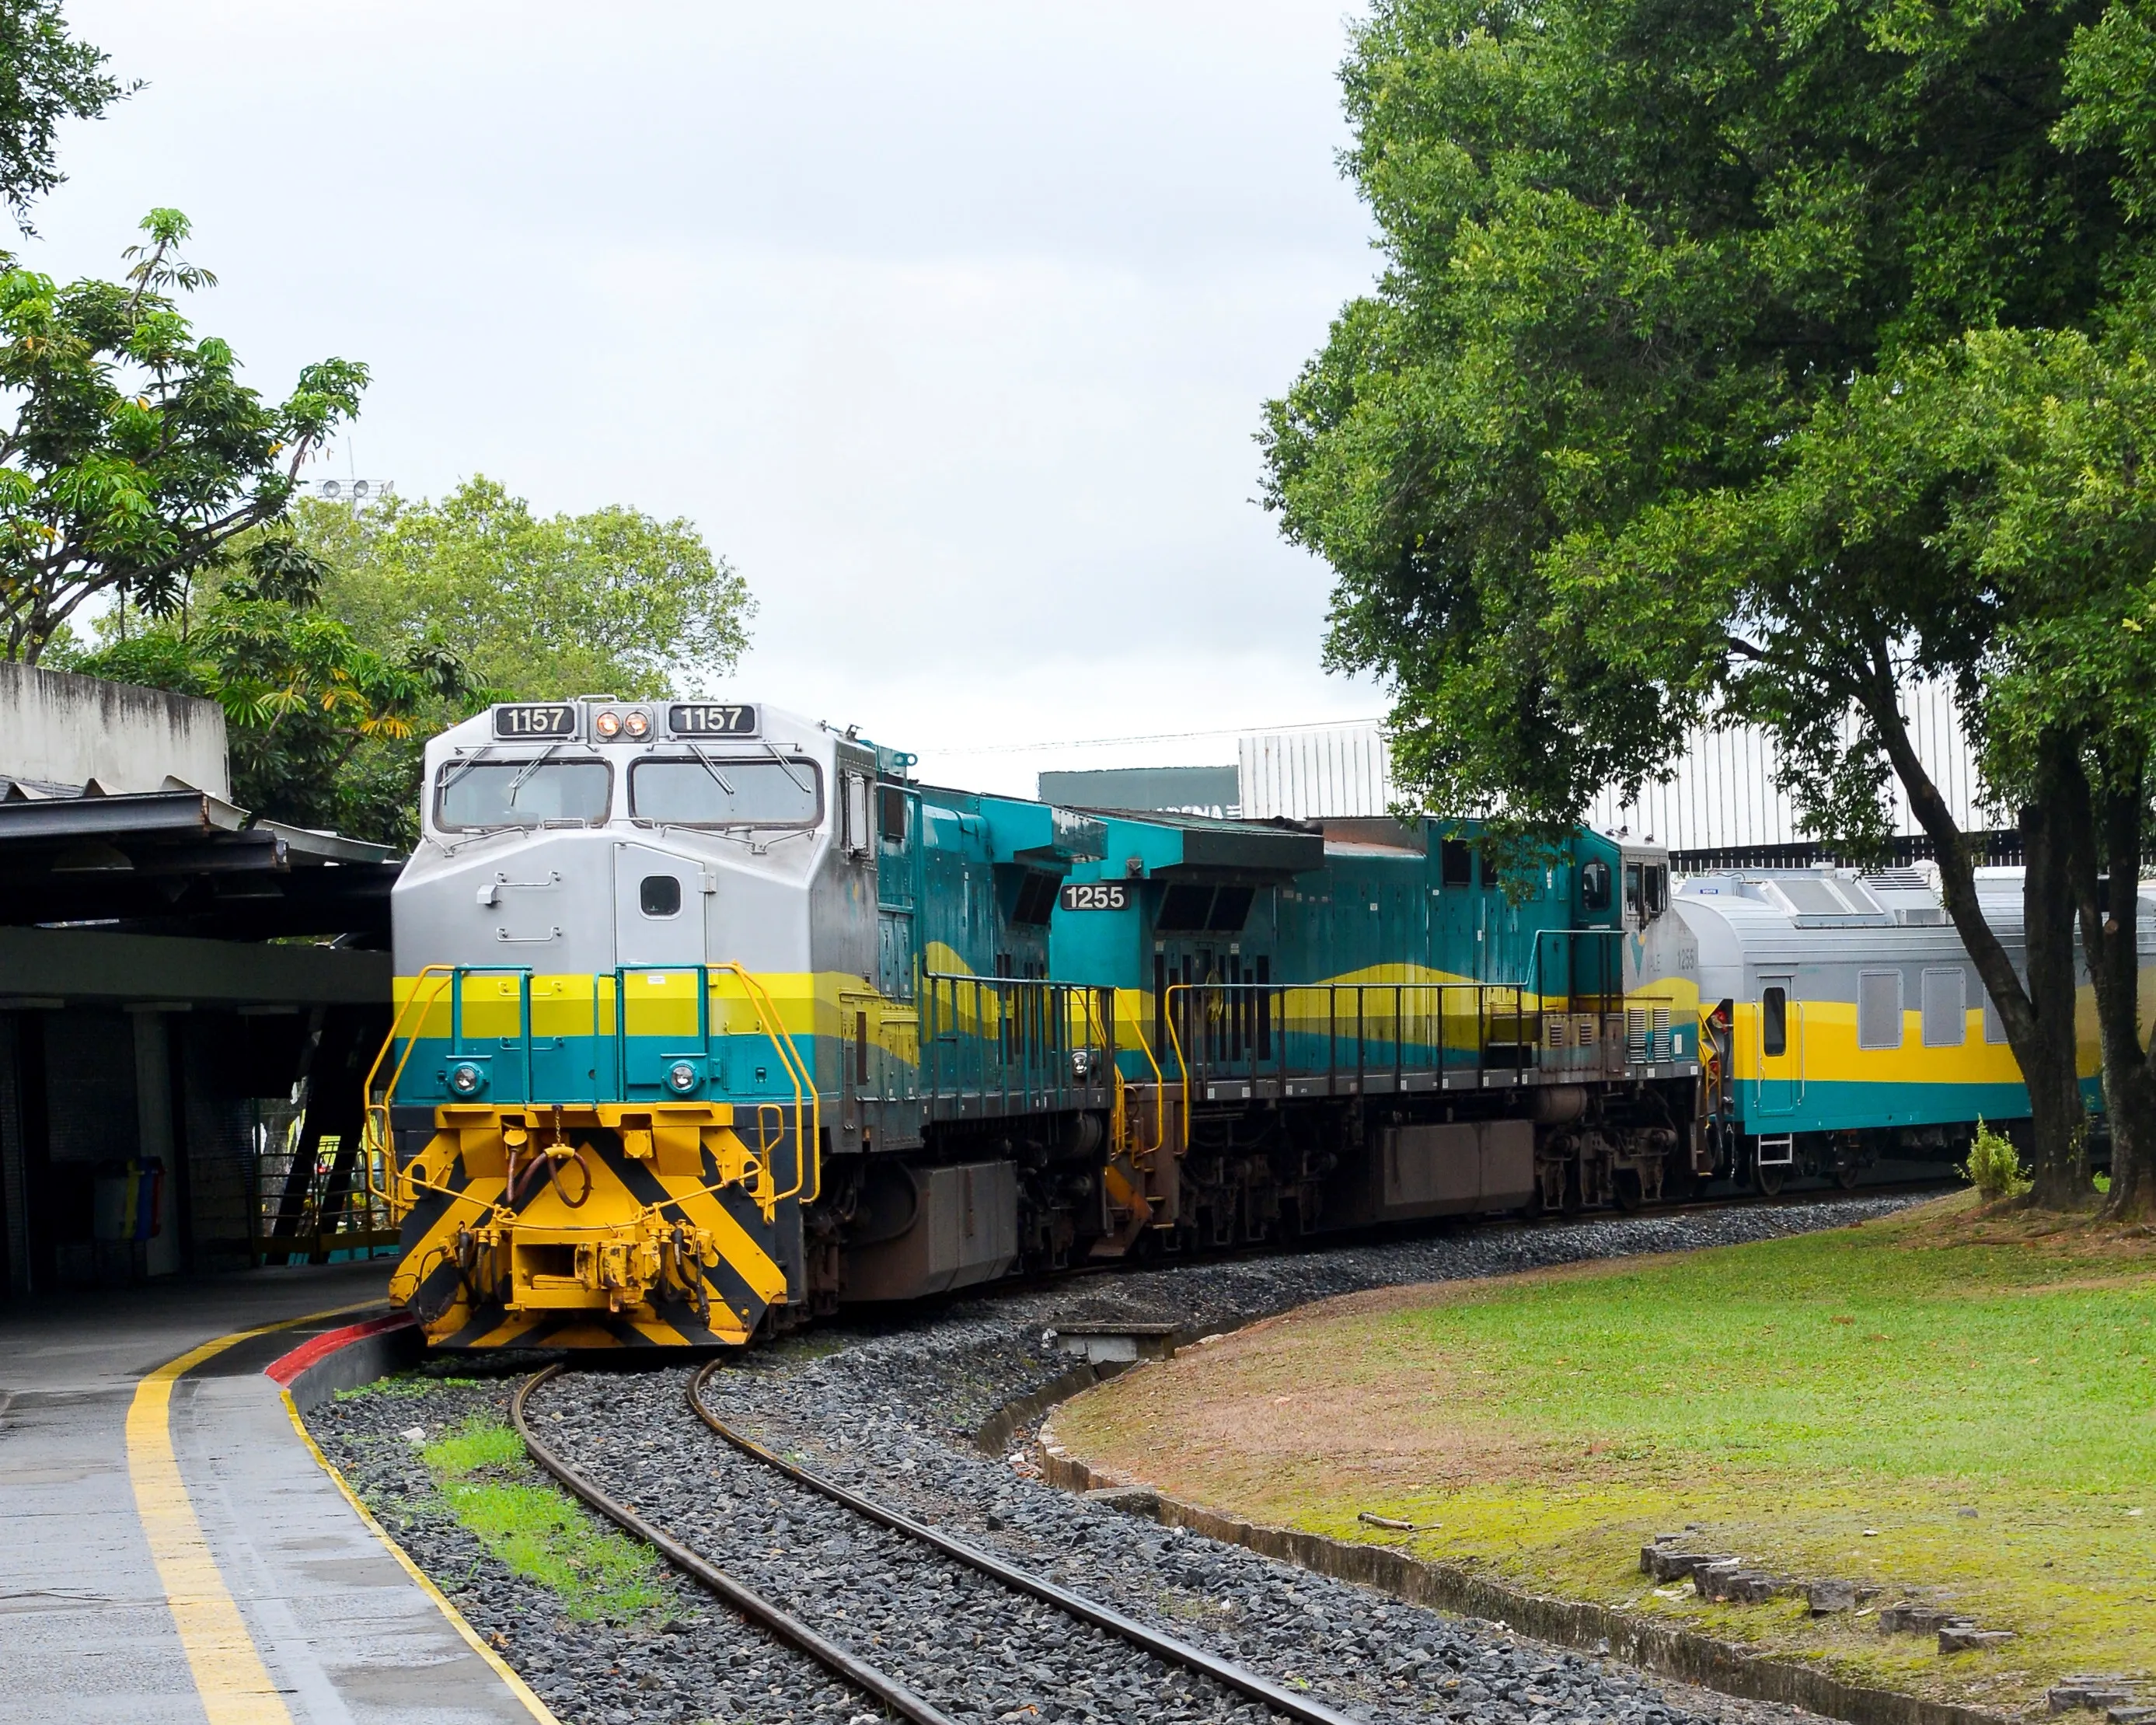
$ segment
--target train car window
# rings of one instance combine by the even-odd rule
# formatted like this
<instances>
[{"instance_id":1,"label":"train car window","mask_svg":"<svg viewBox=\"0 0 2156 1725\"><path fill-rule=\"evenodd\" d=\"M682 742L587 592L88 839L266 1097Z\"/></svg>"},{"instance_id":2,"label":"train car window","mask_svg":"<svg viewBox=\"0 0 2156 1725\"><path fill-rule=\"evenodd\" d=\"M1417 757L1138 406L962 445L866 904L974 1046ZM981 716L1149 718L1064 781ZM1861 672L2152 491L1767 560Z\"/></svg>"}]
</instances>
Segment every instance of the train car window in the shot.
<instances>
[{"instance_id":1,"label":"train car window","mask_svg":"<svg viewBox=\"0 0 2156 1725\"><path fill-rule=\"evenodd\" d=\"M1902 1046L1902 976L1900 969L1860 971L1858 978L1858 1043L1861 1050L1896 1050Z\"/></svg>"},{"instance_id":2,"label":"train car window","mask_svg":"<svg viewBox=\"0 0 2156 1725\"><path fill-rule=\"evenodd\" d=\"M1923 1044L1928 1047L1959 1047L1966 1042L1966 975L1960 967L1924 969L1921 981Z\"/></svg>"},{"instance_id":3,"label":"train car window","mask_svg":"<svg viewBox=\"0 0 2156 1725\"><path fill-rule=\"evenodd\" d=\"M904 845L907 837L906 793L898 786L881 786L878 793L878 818L880 834L884 842L896 845Z\"/></svg>"},{"instance_id":4,"label":"train car window","mask_svg":"<svg viewBox=\"0 0 2156 1725\"><path fill-rule=\"evenodd\" d=\"M1440 842L1440 880L1443 886L1471 886L1473 876L1472 854L1468 842L1459 839L1445 839Z\"/></svg>"},{"instance_id":5,"label":"train car window","mask_svg":"<svg viewBox=\"0 0 2156 1725\"><path fill-rule=\"evenodd\" d=\"M680 913L682 901L681 883L678 878L670 874L644 876L639 886L639 904L644 915L654 917L670 917Z\"/></svg>"},{"instance_id":6,"label":"train car window","mask_svg":"<svg viewBox=\"0 0 2156 1725\"><path fill-rule=\"evenodd\" d=\"M1983 1005L1984 1040L1987 1045L2002 1045L2007 1041L2002 1016L1988 991L1984 992Z\"/></svg>"},{"instance_id":7,"label":"train car window","mask_svg":"<svg viewBox=\"0 0 2156 1725\"><path fill-rule=\"evenodd\" d=\"M1625 864L1624 872L1625 910L1638 916L1643 913L1644 885L1644 871L1641 865Z\"/></svg>"},{"instance_id":8,"label":"train car window","mask_svg":"<svg viewBox=\"0 0 2156 1725\"><path fill-rule=\"evenodd\" d=\"M1239 932L1245 927L1255 896L1255 889L1248 886L1224 886L1217 891L1205 927L1211 932Z\"/></svg>"},{"instance_id":9,"label":"train car window","mask_svg":"<svg viewBox=\"0 0 2156 1725\"><path fill-rule=\"evenodd\" d=\"M1766 1058L1778 1058L1787 1052L1787 1004L1785 988L1777 986L1765 988L1762 995L1762 1052Z\"/></svg>"},{"instance_id":10,"label":"train car window","mask_svg":"<svg viewBox=\"0 0 2156 1725\"><path fill-rule=\"evenodd\" d=\"M1611 906L1611 871L1605 863L1598 860L1589 861L1583 865L1579 874L1582 909L1589 912L1606 912Z\"/></svg>"},{"instance_id":11,"label":"train car window","mask_svg":"<svg viewBox=\"0 0 2156 1725\"><path fill-rule=\"evenodd\" d=\"M685 757L652 757L635 761L629 771L630 812L635 819L671 825L814 826L821 816L820 774L815 762L801 757L725 758L704 754Z\"/></svg>"},{"instance_id":12,"label":"train car window","mask_svg":"<svg viewBox=\"0 0 2156 1725\"><path fill-rule=\"evenodd\" d=\"M608 817L612 770L604 761L546 759L492 760L452 763L444 768L437 784L436 826L449 830L539 825L558 821L588 824L603 824Z\"/></svg>"},{"instance_id":13,"label":"train car window","mask_svg":"<svg viewBox=\"0 0 2156 1725\"><path fill-rule=\"evenodd\" d=\"M1646 916L1650 919L1660 916L1666 909L1668 902L1668 870L1666 865L1653 865L1645 868L1644 880L1644 906Z\"/></svg>"}]
</instances>

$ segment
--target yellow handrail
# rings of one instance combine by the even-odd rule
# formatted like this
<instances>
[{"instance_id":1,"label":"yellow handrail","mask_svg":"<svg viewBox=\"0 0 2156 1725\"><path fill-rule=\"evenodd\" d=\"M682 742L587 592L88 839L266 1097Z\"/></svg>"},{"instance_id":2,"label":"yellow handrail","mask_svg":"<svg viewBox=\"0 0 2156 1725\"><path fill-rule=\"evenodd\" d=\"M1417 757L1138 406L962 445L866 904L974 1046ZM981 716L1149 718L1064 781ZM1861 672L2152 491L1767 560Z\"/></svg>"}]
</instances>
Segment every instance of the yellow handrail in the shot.
<instances>
[{"instance_id":1,"label":"yellow handrail","mask_svg":"<svg viewBox=\"0 0 2156 1725\"><path fill-rule=\"evenodd\" d=\"M393 1132L391 1123L391 1099L418 1040L416 1034L408 1040L378 1105L374 1101L374 1081L412 1005L419 997L418 984L430 976L439 976L435 987L427 996L420 1020L454 979L457 966L436 963L424 967L413 977L414 988L393 1018L392 1026L363 1082L362 1156L368 1197L387 1207L393 1219L401 1219L396 1183L388 1170L393 1161ZM382 1151L388 1156L382 1189L376 1186L373 1152Z\"/></svg>"},{"instance_id":2,"label":"yellow handrail","mask_svg":"<svg viewBox=\"0 0 2156 1725\"><path fill-rule=\"evenodd\" d=\"M808 1165L813 1158L816 1183L803 1204L818 1202L821 1194L820 1099L812 1076L784 1027L775 1003L759 980L737 962L726 961L708 966L708 970L729 972L741 981L760 1026L777 1050L793 1088L797 1158L796 1182L788 1191L770 1194L758 1202L767 1211L781 1201L800 1195L807 1182ZM803 1136L803 1117L804 1091L809 1117L807 1137Z\"/></svg>"},{"instance_id":3,"label":"yellow handrail","mask_svg":"<svg viewBox=\"0 0 2156 1725\"><path fill-rule=\"evenodd\" d=\"M1155 1082L1157 1141L1141 1152L1132 1152L1134 1160L1140 1156L1150 1158L1164 1147L1167 1139L1167 1117L1163 1092L1165 1088L1162 1070L1141 1028L1134 1019L1132 1029L1140 1052L1143 1055L1153 1075Z\"/></svg>"},{"instance_id":4,"label":"yellow handrail","mask_svg":"<svg viewBox=\"0 0 2156 1725\"><path fill-rule=\"evenodd\" d=\"M1189 1132L1191 1111L1189 1076L1187 1060L1181 1042L1176 1016L1173 997L1178 993L1212 986L1209 983L1173 983L1168 988L1164 999L1166 1023L1178 1066L1181 1106L1181 1148L1175 1153L1178 1156L1187 1154L1190 1141Z\"/></svg>"}]
</instances>

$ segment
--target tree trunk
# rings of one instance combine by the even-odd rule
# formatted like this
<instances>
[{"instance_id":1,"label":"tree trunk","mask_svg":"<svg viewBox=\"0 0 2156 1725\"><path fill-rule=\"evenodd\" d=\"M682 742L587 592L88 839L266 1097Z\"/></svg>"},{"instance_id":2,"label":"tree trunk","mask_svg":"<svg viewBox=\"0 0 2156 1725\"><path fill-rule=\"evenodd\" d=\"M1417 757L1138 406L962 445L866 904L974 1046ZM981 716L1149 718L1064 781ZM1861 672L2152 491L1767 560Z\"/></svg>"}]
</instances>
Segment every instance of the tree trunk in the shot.
<instances>
[{"instance_id":1,"label":"tree trunk","mask_svg":"<svg viewBox=\"0 0 2156 1725\"><path fill-rule=\"evenodd\" d=\"M2087 1110L2082 1096L2077 1060L2074 860L2086 841L2087 787L2079 766L2061 742L2046 778L2051 793L2020 812L2025 864L2023 891L2028 1004L2025 1032L2018 1035L2008 1019L2009 1040L2028 1089L2031 1112L2033 1204L2045 1208L2069 1209L2083 1202L2090 1189L2086 1163Z\"/></svg>"},{"instance_id":2,"label":"tree trunk","mask_svg":"<svg viewBox=\"0 0 2156 1725\"><path fill-rule=\"evenodd\" d=\"M2141 1028L2139 1006L2139 867L2146 760L2114 763L2098 799L2101 857L2107 879L2099 896L2093 849L2078 892L2082 937L2096 1003L2103 1062L2105 1101L2111 1144L2111 1189L2105 1213L2119 1219L2143 1219L2156 1214L2156 1071Z\"/></svg>"},{"instance_id":3,"label":"tree trunk","mask_svg":"<svg viewBox=\"0 0 2156 1725\"><path fill-rule=\"evenodd\" d=\"M2033 1204L2063 1209L2082 1202L2089 1189L2085 1164L2086 1110L2081 1096L2076 1059L2074 856L2088 844L2088 791L2078 755L2068 739L2055 733L2041 744L2038 798L2022 809L2025 985L1984 915L1975 890L1974 864L1967 839L1916 751L1903 720L1892 663L1880 644L1860 698L1918 821L1933 844L1945 908L1999 1017L2026 1086L2030 1108Z\"/></svg>"}]
</instances>

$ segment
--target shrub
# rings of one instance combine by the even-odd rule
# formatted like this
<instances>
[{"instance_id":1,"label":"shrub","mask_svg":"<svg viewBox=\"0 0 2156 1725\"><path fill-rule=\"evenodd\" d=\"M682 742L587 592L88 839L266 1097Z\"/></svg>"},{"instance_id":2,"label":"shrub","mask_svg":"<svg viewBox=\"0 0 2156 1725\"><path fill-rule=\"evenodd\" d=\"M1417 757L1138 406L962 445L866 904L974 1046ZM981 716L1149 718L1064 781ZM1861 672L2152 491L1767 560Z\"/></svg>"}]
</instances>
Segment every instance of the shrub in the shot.
<instances>
[{"instance_id":1,"label":"shrub","mask_svg":"<svg viewBox=\"0 0 2156 1725\"><path fill-rule=\"evenodd\" d=\"M1986 1201L2019 1197L2030 1189L2032 1183L2023 1173L2016 1147L2008 1137L1993 1131L1979 1118L1969 1155L1960 1171L1976 1188Z\"/></svg>"}]
</instances>

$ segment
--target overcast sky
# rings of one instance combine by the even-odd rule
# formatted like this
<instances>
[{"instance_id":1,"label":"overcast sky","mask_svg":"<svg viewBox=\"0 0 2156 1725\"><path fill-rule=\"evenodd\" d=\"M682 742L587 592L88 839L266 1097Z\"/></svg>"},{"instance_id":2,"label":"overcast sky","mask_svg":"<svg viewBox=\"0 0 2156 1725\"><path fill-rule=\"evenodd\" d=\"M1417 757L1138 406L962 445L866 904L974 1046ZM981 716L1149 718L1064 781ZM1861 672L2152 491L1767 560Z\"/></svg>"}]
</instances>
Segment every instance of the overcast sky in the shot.
<instances>
[{"instance_id":1,"label":"overcast sky","mask_svg":"<svg viewBox=\"0 0 2156 1725\"><path fill-rule=\"evenodd\" d=\"M223 279L194 305L199 327L232 341L256 388L282 394L301 362L336 353L374 367L364 414L333 470L429 495L485 471L547 513L617 502L690 520L745 576L762 608L734 691L861 726L947 781L1029 792L1040 767L1233 759L1231 735L1043 754L1012 746L1374 716L1383 698L1320 670L1327 572L1281 542L1257 495L1259 415L1375 270L1366 218L1334 165L1346 137L1335 80L1350 11L1340 0L945 4L388 4L332 8L213 0L73 0L74 26L146 87L104 121L64 133L65 185L39 208L29 260L55 274L111 273L144 210L176 204L195 222L192 255Z\"/></svg>"}]
</instances>

